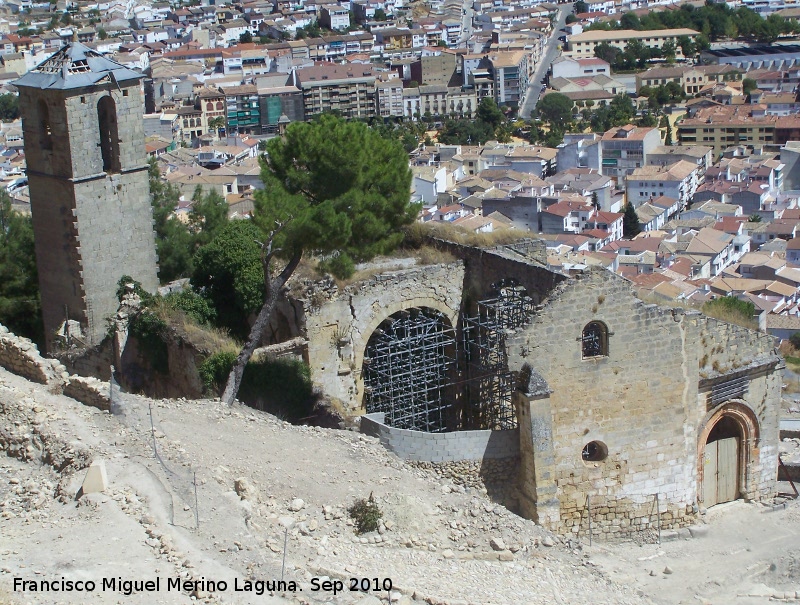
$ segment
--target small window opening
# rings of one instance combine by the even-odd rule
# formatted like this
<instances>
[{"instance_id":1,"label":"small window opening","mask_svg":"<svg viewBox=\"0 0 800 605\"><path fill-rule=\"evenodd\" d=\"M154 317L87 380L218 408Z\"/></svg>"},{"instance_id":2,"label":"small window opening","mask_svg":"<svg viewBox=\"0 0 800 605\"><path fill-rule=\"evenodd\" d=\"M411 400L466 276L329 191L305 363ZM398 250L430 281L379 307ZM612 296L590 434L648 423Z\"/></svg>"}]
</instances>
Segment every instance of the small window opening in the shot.
<instances>
[{"instance_id":1,"label":"small window opening","mask_svg":"<svg viewBox=\"0 0 800 605\"><path fill-rule=\"evenodd\" d=\"M119 172L121 169L120 159L116 109L113 99L109 96L105 96L100 99L97 106L100 138L100 142L103 164L103 170L106 172Z\"/></svg>"},{"instance_id":2,"label":"small window opening","mask_svg":"<svg viewBox=\"0 0 800 605\"><path fill-rule=\"evenodd\" d=\"M130 92L126 89L122 91L123 96L127 97L129 93Z\"/></svg>"},{"instance_id":3,"label":"small window opening","mask_svg":"<svg viewBox=\"0 0 800 605\"><path fill-rule=\"evenodd\" d=\"M606 326L602 322L594 321L587 324L584 328L582 334L582 357L585 358L608 356L608 331Z\"/></svg>"},{"instance_id":4,"label":"small window opening","mask_svg":"<svg viewBox=\"0 0 800 605\"><path fill-rule=\"evenodd\" d=\"M608 448L603 442L597 441L592 441L584 445L581 454L582 460L585 462L595 462L605 460L608 455Z\"/></svg>"},{"instance_id":5,"label":"small window opening","mask_svg":"<svg viewBox=\"0 0 800 605\"><path fill-rule=\"evenodd\" d=\"M53 150L52 134L52 130L48 106L44 100L40 99L38 103L40 145L41 149L49 150Z\"/></svg>"}]
</instances>

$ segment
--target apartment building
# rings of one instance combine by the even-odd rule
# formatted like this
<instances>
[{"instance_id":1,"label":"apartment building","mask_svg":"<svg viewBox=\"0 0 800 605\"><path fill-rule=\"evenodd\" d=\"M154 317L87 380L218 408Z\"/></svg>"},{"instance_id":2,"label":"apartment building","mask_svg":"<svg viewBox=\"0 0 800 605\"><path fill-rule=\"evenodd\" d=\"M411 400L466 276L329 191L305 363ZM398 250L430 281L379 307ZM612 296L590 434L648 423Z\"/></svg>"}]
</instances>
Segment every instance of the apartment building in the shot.
<instances>
[{"instance_id":1,"label":"apartment building","mask_svg":"<svg viewBox=\"0 0 800 605\"><path fill-rule=\"evenodd\" d=\"M693 117L684 119L677 124L677 135L681 144L694 144L699 143L713 148L714 156L718 157L725 149L739 145L761 147L765 145L784 145L788 140L800 140L800 116L794 115L784 116L768 115L764 106L754 105L740 105L736 106L714 106L698 110Z\"/></svg>"},{"instance_id":2,"label":"apartment building","mask_svg":"<svg viewBox=\"0 0 800 605\"><path fill-rule=\"evenodd\" d=\"M252 134L261 134L260 114L257 87L253 85L243 85L241 86L221 86L220 90L225 95L226 105L226 121L229 134L241 133Z\"/></svg>"},{"instance_id":3,"label":"apartment building","mask_svg":"<svg viewBox=\"0 0 800 605\"><path fill-rule=\"evenodd\" d=\"M602 173L615 179L618 183L634 170L646 165L648 154L662 144L660 131L656 128L637 127L633 125L626 125L617 128L613 128L603 134L600 142L601 144Z\"/></svg>"},{"instance_id":4,"label":"apartment building","mask_svg":"<svg viewBox=\"0 0 800 605\"><path fill-rule=\"evenodd\" d=\"M655 87L665 85L670 82L675 82L679 84L687 95L693 95L697 93L704 87L710 84L742 80L743 76L742 71L730 65L700 65L692 67L678 66L654 67L636 75L636 85L638 90L643 86Z\"/></svg>"},{"instance_id":5,"label":"apartment building","mask_svg":"<svg viewBox=\"0 0 800 605\"><path fill-rule=\"evenodd\" d=\"M488 57L492 67L495 100L498 105L508 105L514 107L518 106L523 100L528 87L529 77L529 62L530 54L524 50L514 52L502 52L494 53Z\"/></svg>"},{"instance_id":6,"label":"apartment building","mask_svg":"<svg viewBox=\"0 0 800 605\"><path fill-rule=\"evenodd\" d=\"M638 31L634 30L594 31L587 31L569 38L564 56L575 58L590 58L595 56L594 49L598 44L607 43L623 51L629 42L634 39L640 41L649 48L661 48L665 42L670 40L676 42L678 38L685 36L694 41L699 34L696 30L685 28L674 28L676 29L653 30ZM676 50L678 56L682 56L680 46Z\"/></svg>"},{"instance_id":7,"label":"apartment building","mask_svg":"<svg viewBox=\"0 0 800 605\"><path fill-rule=\"evenodd\" d=\"M677 200L681 209L686 207L696 191L701 179L699 166L691 162L680 160L673 164L662 166L649 165L634 169L626 178L626 187L627 201L637 207L650 200L663 196Z\"/></svg>"},{"instance_id":8,"label":"apartment building","mask_svg":"<svg viewBox=\"0 0 800 605\"><path fill-rule=\"evenodd\" d=\"M376 76L371 65L359 64L340 65L336 64L318 65L299 69L294 72L294 85L302 91L304 112L306 119L328 111L336 111L344 118L369 118L376 114L375 92Z\"/></svg>"}]
</instances>

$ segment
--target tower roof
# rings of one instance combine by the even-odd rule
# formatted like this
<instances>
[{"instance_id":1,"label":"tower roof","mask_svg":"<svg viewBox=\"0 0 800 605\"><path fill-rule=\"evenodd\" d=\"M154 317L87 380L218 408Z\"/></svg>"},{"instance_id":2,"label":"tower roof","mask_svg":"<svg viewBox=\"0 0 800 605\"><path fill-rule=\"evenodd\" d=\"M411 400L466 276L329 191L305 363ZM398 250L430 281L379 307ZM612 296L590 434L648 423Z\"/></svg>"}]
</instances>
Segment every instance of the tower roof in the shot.
<instances>
[{"instance_id":1,"label":"tower roof","mask_svg":"<svg viewBox=\"0 0 800 605\"><path fill-rule=\"evenodd\" d=\"M73 89L91 86L106 81L121 83L144 78L142 74L128 68L77 42L73 42L63 47L40 64L17 80L13 84L18 87L46 89Z\"/></svg>"}]
</instances>

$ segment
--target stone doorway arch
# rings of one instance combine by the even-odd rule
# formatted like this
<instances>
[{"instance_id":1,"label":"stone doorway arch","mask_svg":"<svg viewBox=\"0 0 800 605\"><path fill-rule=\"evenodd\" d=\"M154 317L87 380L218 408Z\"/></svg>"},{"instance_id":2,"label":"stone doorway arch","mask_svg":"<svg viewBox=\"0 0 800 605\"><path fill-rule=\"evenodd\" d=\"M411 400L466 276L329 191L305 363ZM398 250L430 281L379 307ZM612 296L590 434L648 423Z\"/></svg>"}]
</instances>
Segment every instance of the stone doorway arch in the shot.
<instances>
[{"instance_id":1,"label":"stone doorway arch","mask_svg":"<svg viewBox=\"0 0 800 605\"><path fill-rule=\"evenodd\" d=\"M698 439L698 500L703 506L707 507L741 498L749 492L752 461L757 458L759 435L758 419L752 409L744 401L728 401L709 413L703 423Z\"/></svg>"}]
</instances>

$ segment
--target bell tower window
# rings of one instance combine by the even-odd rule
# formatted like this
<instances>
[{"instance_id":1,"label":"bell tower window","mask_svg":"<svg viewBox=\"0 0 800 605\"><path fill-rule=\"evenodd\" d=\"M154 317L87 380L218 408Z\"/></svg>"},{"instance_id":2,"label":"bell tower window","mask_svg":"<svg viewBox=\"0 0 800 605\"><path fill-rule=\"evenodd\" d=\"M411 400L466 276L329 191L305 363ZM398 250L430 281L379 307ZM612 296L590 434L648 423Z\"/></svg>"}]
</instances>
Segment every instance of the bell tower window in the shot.
<instances>
[{"instance_id":1,"label":"bell tower window","mask_svg":"<svg viewBox=\"0 0 800 605\"><path fill-rule=\"evenodd\" d=\"M49 113L49 109L46 102L41 98L38 102L39 127L40 139L40 148L51 151L53 149L52 134L52 128Z\"/></svg>"},{"instance_id":2,"label":"bell tower window","mask_svg":"<svg viewBox=\"0 0 800 605\"><path fill-rule=\"evenodd\" d=\"M116 107L113 99L109 96L105 96L100 99L97 105L101 151L102 155L104 172L118 172L121 170Z\"/></svg>"}]
</instances>

